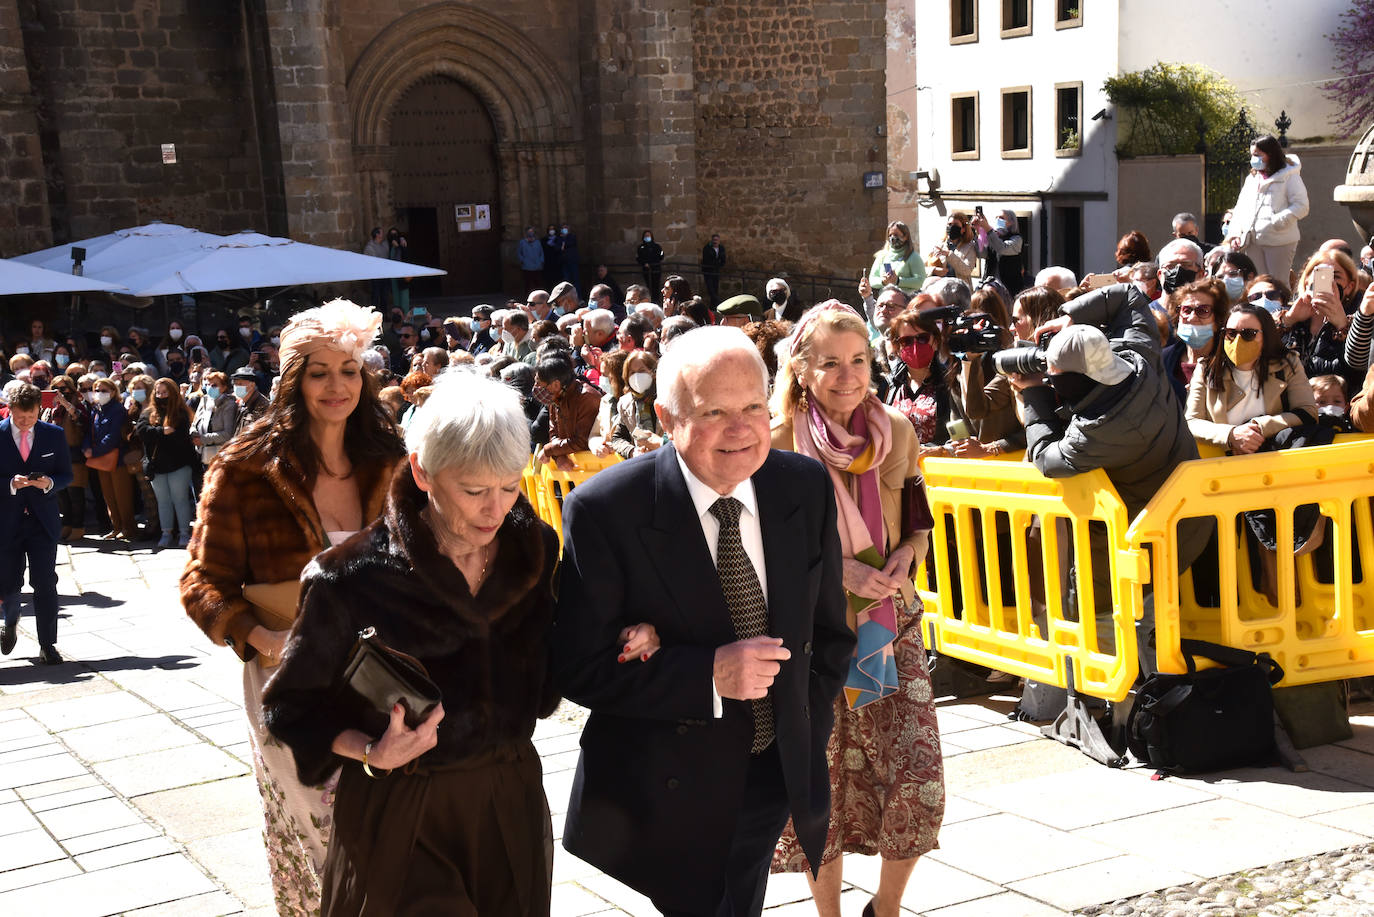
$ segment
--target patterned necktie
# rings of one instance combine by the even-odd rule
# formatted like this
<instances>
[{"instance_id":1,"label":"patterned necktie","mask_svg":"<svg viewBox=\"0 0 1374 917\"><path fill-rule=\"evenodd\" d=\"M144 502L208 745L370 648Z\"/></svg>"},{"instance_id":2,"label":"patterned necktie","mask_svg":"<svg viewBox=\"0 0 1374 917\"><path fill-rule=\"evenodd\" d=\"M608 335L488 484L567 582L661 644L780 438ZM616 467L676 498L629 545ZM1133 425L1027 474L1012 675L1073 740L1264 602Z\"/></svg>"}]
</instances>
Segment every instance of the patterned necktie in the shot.
<instances>
[{"instance_id":1,"label":"patterned necktie","mask_svg":"<svg viewBox=\"0 0 1374 917\"><path fill-rule=\"evenodd\" d=\"M722 497L713 504L710 511L720 525L717 547L717 569L737 638L743 640L767 633L767 608L763 592L755 570L743 547L739 526L739 521L743 505L733 497ZM774 738L774 723L771 697L766 697L750 701L754 722L754 731L751 752L756 755L767 748Z\"/></svg>"},{"instance_id":2,"label":"patterned necktie","mask_svg":"<svg viewBox=\"0 0 1374 917\"><path fill-rule=\"evenodd\" d=\"M27 461L29 457L31 448L30 438L31 434L30 430L25 429L21 431L20 453L22 461Z\"/></svg>"}]
</instances>

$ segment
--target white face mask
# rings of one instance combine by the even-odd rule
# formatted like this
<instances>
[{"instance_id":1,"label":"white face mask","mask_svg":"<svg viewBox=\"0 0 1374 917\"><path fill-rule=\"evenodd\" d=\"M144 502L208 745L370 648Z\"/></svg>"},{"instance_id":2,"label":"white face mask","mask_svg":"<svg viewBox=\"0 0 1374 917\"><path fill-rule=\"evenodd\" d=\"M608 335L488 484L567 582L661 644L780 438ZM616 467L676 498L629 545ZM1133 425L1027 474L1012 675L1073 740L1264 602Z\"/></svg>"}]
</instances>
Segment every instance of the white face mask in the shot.
<instances>
[{"instance_id":1,"label":"white face mask","mask_svg":"<svg viewBox=\"0 0 1374 917\"><path fill-rule=\"evenodd\" d=\"M1346 415L1346 408L1342 405L1330 404L1332 405L1320 405L1318 408L1319 415L1337 418L1344 418Z\"/></svg>"},{"instance_id":2,"label":"white face mask","mask_svg":"<svg viewBox=\"0 0 1374 917\"><path fill-rule=\"evenodd\" d=\"M180 340L183 334L183 330L180 328L170 328L168 334L172 340Z\"/></svg>"},{"instance_id":3,"label":"white face mask","mask_svg":"<svg viewBox=\"0 0 1374 917\"><path fill-rule=\"evenodd\" d=\"M234 393L236 398L241 401L245 400L248 396L248 389L246 385L234 385Z\"/></svg>"},{"instance_id":4,"label":"white face mask","mask_svg":"<svg viewBox=\"0 0 1374 917\"><path fill-rule=\"evenodd\" d=\"M96 403L103 406L109 403L112 397L108 391L100 391L94 393Z\"/></svg>"},{"instance_id":5,"label":"white face mask","mask_svg":"<svg viewBox=\"0 0 1374 917\"><path fill-rule=\"evenodd\" d=\"M18 355L27 355L31 352L27 346L17 346L15 349L15 353Z\"/></svg>"},{"instance_id":6,"label":"white face mask","mask_svg":"<svg viewBox=\"0 0 1374 917\"><path fill-rule=\"evenodd\" d=\"M84 392L83 396L87 403L94 404L96 403L96 392Z\"/></svg>"},{"instance_id":7,"label":"white face mask","mask_svg":"<svg viewBox=\"0 0 1374 917\"><path fill-rule=\"evenodd\" d=\"M280 336L273 336L271 339L271 344L274 346L280 346Z\"/></svg>"},{"instance_id":8,"label":"white face mask","mask_svg":"<svg viewBox=\"0 0 1374 917\"><path fill-rule=\"evenodd\" d=\"M511 331L507 330L503 330L501 333L501 339L504 343L511 344L517 343L515 338Z\"/></svg>"},{"instance_id":9,"label":"white face mask","mask_svg":"<svg viewBox=\"0 0 1374 917\"><path fill-rule=\"evenodd\" d=\"M111 346L113 342L113 337L106 335L100 337L100 342L102 347L107 347Z\"/></svg>"},{"instance_id":10,"label":"white face mask","mask_svg":"<svg viewBox=\"0 0 1374 917\"><path fill-rule=\"evenodd\" d=\"M248 327L240 327L239 330L240 336L245 339L251 338L252 333L252 329Z\"/></svg>"},{"instance_id":11,"label":"white face mask","mask_svg":"<svg viewBox=\"0 0 1374 917\"><path fill-rule=\"evenodd\" d=\"M633 392L642 395L652 387L654 380L652 373L642 372L633 373L629 376L628 383Z\"/></svg>"}]
</instances>

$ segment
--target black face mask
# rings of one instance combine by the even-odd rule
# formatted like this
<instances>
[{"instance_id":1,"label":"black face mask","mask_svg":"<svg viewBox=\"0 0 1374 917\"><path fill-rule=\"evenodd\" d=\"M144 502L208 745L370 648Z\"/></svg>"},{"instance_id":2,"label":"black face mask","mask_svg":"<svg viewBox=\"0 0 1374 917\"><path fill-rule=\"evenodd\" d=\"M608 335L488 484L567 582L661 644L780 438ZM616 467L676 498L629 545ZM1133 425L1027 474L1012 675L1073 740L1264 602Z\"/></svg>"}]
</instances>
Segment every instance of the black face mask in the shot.
<instances>
[{"instance_id":1,"label":"black face mask","mask_svg":"<svg viewBox=\"0 0 1374 917\"><path fill-rule=\"evenodd\" d=\"M160 412L165 412L169 403L169 398L165 397L154 397L154 403Z\"/></svg>"},{"instance_id":2,"label":"black face mask","mask_svg":"<svg viewBox=\"0 0 1374 917\"><path fill-rule=\"evenodd\" d=\"M218 346L222 349L228 349L230 342L226 339L221 338L217 340Z\"/></svg>"},{"instance_id":3,"label":"black face mask","mask_svg":"<svg viewBox=\"0 0 1374 917\"><path fill-rule=\"evenodd\" d=\"M184 362L170 362L169 360L168 367L170 372L177 373L181 372L184 368Z\"/></svg>"},{"instance_id":4,"label":"black face mask","mask_svg":"<svg viewBox=\"0 0 1374 917\"><path fill-rule=\"evenodd\" d=\"M1075 372L1064 372L1048 376L1048 381L1058 396L1061 403L1067 406L1073 406L1079 403L1091 393L1098 383L1086 374Z\"/></svg>"},{"instance_id":5,"label":"black face mask","mask_svg":"<svg viewBox=\"0 0 1374 917\"><path fill-rule=\"evenodd\" d=\"M1174 266L1159 272L1161 286L1165 293L1171 294L1177 289L1194 281L1197 277L1197 272L1193 269L1181 266Z\"/></svg>"},{"instance_id":6,"label":"black face mask","mask_svg":"<svg viewBox=\"0 0 1374 917\"><path fill-rule=\"evenodd\" d=\"M1192 242L1200 247L1202 247L1201 241L1197 235L1191 234L1186 234L1179 237L1180 238L1185 239Z\"/></svg>"},{"instance_id":7,"label":"black face mask","mask_svg":"<svg viewBox=\"0 0 1374 917\"><path fill-rule=\"evenodd\" d=\"M786 291L778 289L772 291L767 294L767 299L771 302L777 305L785 304L787 297Z\"/></svg>"}]
</instances>

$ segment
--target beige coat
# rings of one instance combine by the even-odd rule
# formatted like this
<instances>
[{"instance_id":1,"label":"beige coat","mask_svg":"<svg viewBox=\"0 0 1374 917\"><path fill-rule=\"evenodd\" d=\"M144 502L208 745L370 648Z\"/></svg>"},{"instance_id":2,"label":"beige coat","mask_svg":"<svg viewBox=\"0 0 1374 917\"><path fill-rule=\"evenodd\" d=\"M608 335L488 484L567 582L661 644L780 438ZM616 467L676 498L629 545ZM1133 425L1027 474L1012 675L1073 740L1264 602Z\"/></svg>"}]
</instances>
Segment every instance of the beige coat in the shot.
<instances>
[{"instance_id":1,"label":"beige coat","mask_svg":"<svg viewBox=\"0 0 1374 917\"><path fill-rule=\"evenodd\" d=\"M919 462L920 444L913 426L907 418L893 408L884 406L892 428L892 447L879 469L879 489L884 522L889 548L883 555L887 556L903 545L910 545L914 552L915 561L908 577L904 580L901 593L909 608L914 604L914 591L911 579L916 569L925 559L930 533L928 529L914 532L903 538L900 531L902 493L909 478L922 478ZM776 418L772 426L772 447L783 451L795 451L792 421L788 418Z\"/></svg>"},{"instance_id":2,"label":"beige coat","mask_svg":"<svg viewBox=\"0 0 1374 917\"><path fill-rule=\"evenodd\" d=\"M1316 418L1317 412L1314 395L1301 362L1295 354L1289 353L1280 361L1271 361L1263 387L1263 395L1266 413L1257 418L1261 431L1267 439L1284 430ZM1206 381L1206 365L1202 364L1195 370L1189 386L1186 416L1190 432L1197 439L1225 448L1229 448L1229 436L1234 427L1227 419L1229 410L1243 399L1243 393L1227 373L1222 390L1210 388ZM1288 398L1288 412L1284 411L1284 392Z\"/></svg>"}]
</instances>

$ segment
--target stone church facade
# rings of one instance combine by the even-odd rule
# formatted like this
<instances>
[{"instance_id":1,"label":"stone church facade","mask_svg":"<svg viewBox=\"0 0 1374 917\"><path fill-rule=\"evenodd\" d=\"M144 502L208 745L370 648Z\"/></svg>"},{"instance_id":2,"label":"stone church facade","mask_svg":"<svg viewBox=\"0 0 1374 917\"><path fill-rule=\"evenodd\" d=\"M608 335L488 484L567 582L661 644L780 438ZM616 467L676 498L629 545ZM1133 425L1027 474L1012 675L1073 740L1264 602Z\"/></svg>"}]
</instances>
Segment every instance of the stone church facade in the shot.
<instances>
[{"instance_id":1,"label":"stone church facade","mask_svg":"<svg viewBox=\"0 0 1374 917\"><path fill-rule=\"evenodd\" d=\"M651 229L671 260L694 262L712 231L722 234L735 266L855 276L882 243L886 193L862 187L864 172L885 171L885 0L226 0L0 0L0 256L158 219L223 233L247 228L335 247L359 249L372 225L400 227L412 242L412 258L449 269L442 293L455 294L515 287L511 253L525 226L569 222L580 239L582 263L630 261L643 229ZM163 144L175 144L175 163L163 162Z\"/></svg>"}]
</instances>

